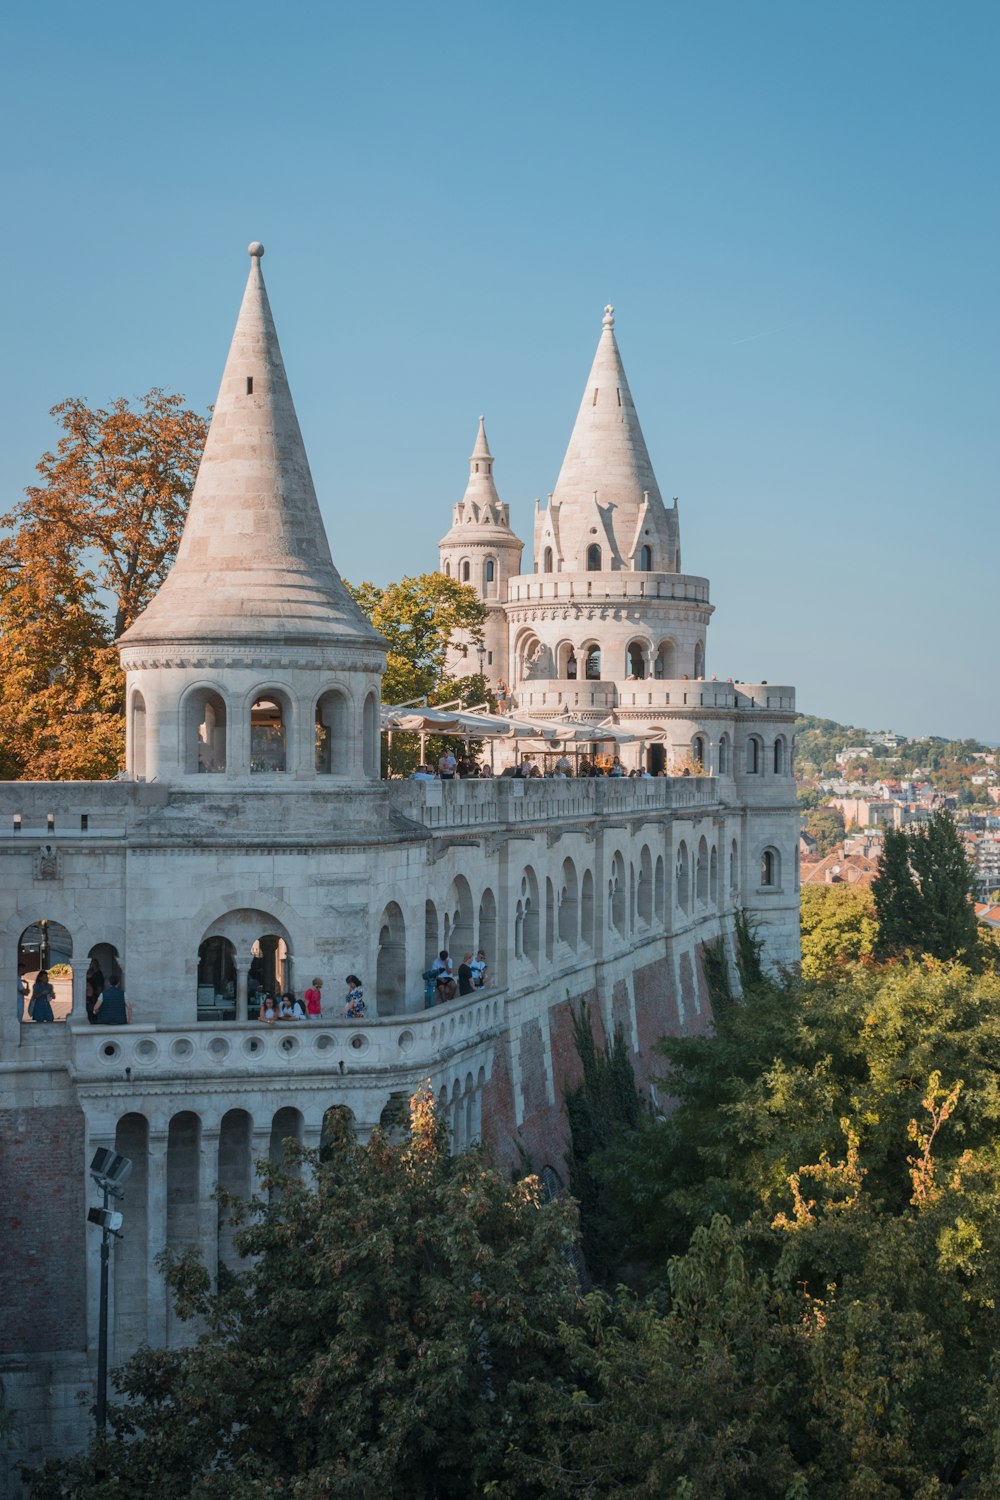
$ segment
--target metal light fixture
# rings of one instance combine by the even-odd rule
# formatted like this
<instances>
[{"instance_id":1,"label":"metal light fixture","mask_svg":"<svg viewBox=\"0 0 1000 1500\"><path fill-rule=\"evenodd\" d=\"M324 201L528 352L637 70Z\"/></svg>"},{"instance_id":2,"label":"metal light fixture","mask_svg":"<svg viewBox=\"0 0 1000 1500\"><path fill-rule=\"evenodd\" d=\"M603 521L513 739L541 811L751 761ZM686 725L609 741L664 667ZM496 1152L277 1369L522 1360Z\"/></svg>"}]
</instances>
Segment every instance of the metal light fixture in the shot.
<instances>
[{"instance_id":1,"label":"metal light fixture","mask_svg":"<svg viewBox=\"0 0 1000 1500\"><path fill-rule=\"evenodd\" d=\"M111 1236L119 1237L123 1223L123 1213L110 1208L110 1198L123 1198L124 1185L133 1171L133 1161L107 1148L97 1148L90 1165L91 1176L103 1195L103 1206L88 1209L87 1220L102 1229L98 1361L96 1407L96 1423L99 1436L106 1428L107 1408L108 1300L110 1242Z\"/></svg>"}]
</instances>

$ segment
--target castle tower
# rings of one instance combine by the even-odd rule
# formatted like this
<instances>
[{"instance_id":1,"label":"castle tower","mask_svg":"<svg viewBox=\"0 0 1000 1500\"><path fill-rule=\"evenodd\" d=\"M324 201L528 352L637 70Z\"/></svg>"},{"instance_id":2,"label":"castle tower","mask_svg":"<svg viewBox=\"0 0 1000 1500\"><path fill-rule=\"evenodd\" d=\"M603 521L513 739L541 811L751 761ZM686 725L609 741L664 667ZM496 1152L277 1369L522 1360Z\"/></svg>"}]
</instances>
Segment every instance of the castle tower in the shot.
<instances>
[{"instance_id":1,"label":"castle tower","mask_svg":"<svg viewBox=\"0 0 1000 1500\"><path fill-rule=\"evenodd\" d=\"M482 672L493 685L507 674L508 645L505 605L509 579L518 575L523 544L510 528L508 505L500 500L493 475L494 460L486 436L484 419L481 415L474 448L470 458L470 474L464 497L454 506L451 530L439 542L440 571L474 588L488 608L484 632L485 655ZM462 652L463 642L455 640L449 659L448 670L455 677L478 673L479 663L475 651Z\"/></svg>"},{"instance_id":2,"label":"castle tower","mask_svg":"<svg viewBox=\"0 0 1000 1500\"><path fill-rule=\"evenodd\" d=\"M127 765L132 777L173 783L208 774L273 786L289 780L327 786L329 776L354 779L379 775L379 695L385 645L352 599L333 564L260 270L263 245L250 245L250 272L175 564L160 591L118 642L127 678Z\"/></svg>"},{"instance_id":3,"label":"castle tower","mask_svg":"<svg viewBox=\"0 0 1000 1500\"><path fill-rule=\"evenodd\" d=\"M597 718L636 698L631 683L647 679L662 682L698 678L705 674L705 637L712 610L707 580L681 575L678 506L665 507L647 449L614 332L614 309L605 309L601 335L556 486L546 506L536 506L534 573L512 580L508 595L509 663L516 704L532 712L570 710ZM667 700L666 691L644 695L651 720Z\"/></svg>"}]
</instances>

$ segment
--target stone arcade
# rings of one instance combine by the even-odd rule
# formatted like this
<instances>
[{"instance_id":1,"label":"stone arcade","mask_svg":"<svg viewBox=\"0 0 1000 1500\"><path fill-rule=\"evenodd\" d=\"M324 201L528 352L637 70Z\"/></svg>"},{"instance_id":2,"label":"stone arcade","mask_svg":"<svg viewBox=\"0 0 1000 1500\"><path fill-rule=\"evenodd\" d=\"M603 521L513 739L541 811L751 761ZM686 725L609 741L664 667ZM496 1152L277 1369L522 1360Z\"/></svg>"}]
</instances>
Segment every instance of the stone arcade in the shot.
<instances>
[{"instance_id":1,"label":"stone arcade","mask_svg":"<svg viewBox=\"0 0 1000 1500\"><path fill-rule=\"evenodd\" d=\"M212 1266L234 1255L211 1194L217 1184L249 1194L257 1162L291 1136L317 1145L328 1109L348 1109L362 1138L422 1080L430 1077L458 1149L482 1137L501 1164L560 1174L564 1153L563 1086L574 1071L570 1009L587 999L603 1028L622 1025L643 1086L657 1067L651 1048L662 1033L703 1029L710 1020L699 949L720 935L731 942L734 911L744 906L758 922L772 964L798 957L797 817L792 772L794 690L706 679L707 581L681 573L678 509L663 506L621 362L610 308L556 490L535 516L534 572L520 573L521 546L494 485L492 457L481 422L466 494L440 547L441 568L475 585L489 606L487 672L510 683L517 711L660 732L667 769L693 759L707 774L622 780L389 782L378 779L382 641L356 608L332 563L261 274L262 246L252 245L249 278L178 555L167 583L119 643L127 681L128 779L119 782L0 785L2 932L10 999L0 1012L3 1212L8 1264L3 1297L0 1374L22 1457L67 1450L84 1439L89 1419L76 1394L92 1391L98 1320L97 1235L87 1235L88 1163L96 1146L113 1147L135 1161L112 1273L111 1364L141 1344L181 1340L154 1259L163 1246L199 1246ZM486 950L494 982L472 997L425 1010L422 972L440 947ZM323 1023L266 1029L250 1017L256 981L303 989L315 973L325 976ZM89 958L120 966L136 1013L129 1029L88 1025L83 995ZM60 1025L19 1023L14 1001L16 962L37 966L62 959ZM370 1016L359 1024L342 1020L343 977L364 975Z\"/></svg>"}]
</instances>

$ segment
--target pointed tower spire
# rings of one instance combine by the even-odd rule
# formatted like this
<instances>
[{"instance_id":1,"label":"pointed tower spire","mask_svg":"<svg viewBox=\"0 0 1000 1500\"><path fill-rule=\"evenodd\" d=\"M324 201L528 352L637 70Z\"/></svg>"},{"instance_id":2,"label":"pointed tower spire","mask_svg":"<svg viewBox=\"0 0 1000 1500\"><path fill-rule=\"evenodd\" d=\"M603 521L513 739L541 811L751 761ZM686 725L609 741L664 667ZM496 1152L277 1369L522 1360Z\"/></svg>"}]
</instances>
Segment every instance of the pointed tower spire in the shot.
<instances>
[{"instance_id":1,"label":"pointed tower spire","mask_svg":"<svg viewBox=\"0 0 1000 1500\"><path fill-rule=\"evenodd\" d=\"M250 271L176 560L160 591L121 639L122 646L183 641L215 642L239 640L331 643L339 640L376 645L382 642L351 598L332 561L262 275L263 245L249 245Z\"/></svg>"},{"instance_id":2,"label":"pointed tower spire","mask_svg":"<svg viewBox=\"0 0 1000 1500\"><path fill-rule=\"evenodd\" d=\"M654 570L673 571L676 548L621 359L614 329L614 309L610 304L604 308L601 333L591 370L551 502L558 508L563 549L568 561L575 552L577 568L584 568L588 542L599 542L604 569L631 568L638 537L651 548Z\"/></svg>"}]
</instances>

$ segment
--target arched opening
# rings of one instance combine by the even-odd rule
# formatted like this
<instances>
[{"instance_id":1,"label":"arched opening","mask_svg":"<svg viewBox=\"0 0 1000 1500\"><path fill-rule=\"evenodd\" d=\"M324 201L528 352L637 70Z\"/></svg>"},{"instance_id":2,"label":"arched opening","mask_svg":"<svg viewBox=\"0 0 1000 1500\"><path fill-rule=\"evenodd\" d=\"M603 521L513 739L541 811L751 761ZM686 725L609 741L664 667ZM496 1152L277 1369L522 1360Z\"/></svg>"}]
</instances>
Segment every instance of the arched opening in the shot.
<instances>
[{"instance_id":1,"label":"arched opening","mask_svg":"<svg viewBox=\"0 0 1000 1500\"><path fill-rule=\"evenodd\" d=\"M592 680L601 680L601 650L597 644L591 644L586 648L585 667L585 679Z\"/></svg>"},{"instance_id":2,"label":"arched opening","mask_svg":"<svg viewBox=\"0 0 1000 1500\"><path fill-rule=\"evenodd\" d=\"M776 888L780 882L780 857L778 851L772 847L768 847L761 854L761 886L767 888Z\"/></svg>"},{"instance_id":3,"label":"arched opening","mask_svg":"<svg viewBox=\"0 0 1000 1500\"><path fill-rule=\"evenodd\" d=\"M638 566L639 571L648 572L652 570L652 549L647 543L640 548Z\"/></svg>"},{"instance_id":4,"label":"arched opening","mask_svg":"<svg viewBox=\"0 0 1000 1500\"><path fill-rule=\"evenodd\" d=\"M446 561L444 565L444 572L445 576L450 577L451 575L451 565L450 561Z\"/></svg>"},{"instance_id":5,"label":"arched opening","mask_svg":"<svg viewBox=\"0 0 1000 1500\"><path fill-rule=\"evenodd\" d=\"M134 1166L127 1187L127 1233L114 1239L112 1358L116 1364L130 1357L148 1338L147 1308L148 1270L148 1152L149 1126L145 1115L131 1112L118 1119L113 1150L131 1161Z\"/></svg>"},{"instance_id":6,"label":"arched opening","mask_svg":"<svg viewBox=\"0 0 1000 1500\"><path fill-rule=\"evenodd\" d=\"M539 892L537 878L532 868L528 867L522 877L520 907L522 915L522 954L536 969L539 965L540 951L540 929Z\"/></svg>"},{"instance_id":7,"label":"arched opening","mask_svg":"<svg viewBox=\"0 0 1000 1500\"><path fill-rule=\"evenodd\" d=\"M562 878L558 914L558 938L572 950L577 949L579 916L578 905L578 881L574 862L567 857L562 864Z\"/></svg>"},{"instance_id":8,"label":"arched opening","mask_svg":"<svg viewBox=\"0 0 1000 1500\"><path fill-rule=\"evenodd\" d=\"M19 980L19 1004L23 1006L20 1018L37 1024L66 1021L73 1011L73 944L69 931L59 923L46 917L24 928L18 941L17 964Z\"/></svg>"},{"instance_id":9,"label":"arched opening","mask_svg":"<svg viewBox=\"0 0 1000 1500\"><path fill-rule=\"evenodd\" d=\"M704 735L699 734L693 737L691 745L691 752L694 770L698 774L703 774L707 772L707 741Z\"/></svg>"},{"instance_id":10,"label":"arched opening","mask_svg":"<svg viewBox=\"0 0 1000 1500\"><path fill-rule=\"evenodd\" d=\"M657 679L675 680L677 675L676 668L676 656L677 652L676 643L671 639L667 639L660 642L657 651L654 669L654 674Z\"/></svg>"},{"instance_id":11,"label":"arched opening","mask_svg":"<svg viewBox=\"0 0 1000 1500\"><path fill-rule=\"evenodd\" d=\"M277 773L286 771L286 738L285 706L278 694L259 697L251 706L250 773L263 774Z\"/></svg>"},{"instance_id":12,"label":"arched opening","mask_svg":"<svg viewBox=\"0 0 1000 1500\"><path fill-rule=\"evenodd\" d=\"M542 571L547 574L553 573L553 552L552 548L547 546L543 549L542 567Z\"/></svg>"},{"instance_id":13,"label":"arched opening","mask_svg":"<svg viewBox=\"0 0 1000 1500\"><path fill-rule=\"evenodd\" d=\"M518 640L515 658L518 681L523 681L546 675L543 670L546 654L538 637L533 631L526 631Z\"/></svg>"},{"instance_id":14,"label":"arched opening","mask_svg":"<svg viewBox=\"0 0 1000 1500\"><path fill-rule=\"evenodd\" d=\"M182 1111L172 1117L168 1127L166 1177L166 1249L177 1254L198 1248L200 1239L200 1216L203 1188L201 1177L201 1120L194 1111ZM187 1342L190 1336L189 1325L180 1319L170 1297L167 1309L167 1345L173 1348Z\"/></svg>"},{"instance_id":15,"label":"arched opening","mask_svg":"<svg viewBox=\"0 0 1000 1500\"><path fill-rule=\"evenodd\" d=\"M331 689L321 695L316 705L314 737L315 743L315 770L318 775L346 775L349 770L349 702L347 695L339 689Z\"/></svg>"},{"instance_id":16,"label":"arched opening","mask_svg":"<svg viewBox=\"0 0 1000 1500\"><path fill-rule=\"evenodd\" d=\"M659 855L656 861L654 883L654 908L657 921L662 925L665 920L665 868L663 856Z\"/></svg>"},{"instance_id":17,"label":"arched opening","mask_svg":"<svg viewBox=\"0 0 1000 1500\"><path fill-rule=\"evenodd\" d=\"M242 1201L248 1201L253 1192L252 1119L247 1111L238 1108L227 1111L221 1120L218 1147L218 1185L221 1190ZM230 1211L220 1202L218 1213L218 1257L220 1265L237 1272L244 1264L234 1245L237 1231L230 1221Z\"/></svg>"},{"instance_id":18,"label":"arched opening","mask_svg":"<svg viewBox=\"0 0 1000 1500\"><path fill-rule=\"evenodd\" d=\"M773 748L773 770L775 775L783 775L785 771L785 741L783 737L779 735L775 740Z\"/></svg>"},{"instance_id":19,"label":"arched opening","mask_svg":"<svg viewBox=\"0 0 1000 1500\"><path fill-rule=\"evenodd\" d=\"M484 564L484 585L488 587L496 582L496 565L494 559L487 559Z\"/></svg>"},{"instance_id":20,"label":"arched opening","mask_svg":"<svg viewBox=\"0 0 1000 1500\"><path fill-rule=\"evenodd\" d=\"M705 664L705 653L704 644L700 641L696 643L694 651L694 678L699 679L704 678Z\"/></svg>"},{"instance_id":21,"label":"arched opening","mask_svg":"<svg viewBox=\"0 0 1000 1500\"><path fill-rule=\"evenodd\" d=\"M265 996L277 997L291 989L291 979L288 949L284 938L275 934L263 934L252 944L247 986L248 994L248 1010L251 1016L255 1016Z\"/></svg>"},{"instance_id":22,"label":"arched opening","mask_svg":"<svg viewBox=\"0 0 1000 1500\"><path fill-rule=\"evenodd\" d=\"M600 546L595 543L588 546L586 556L586 570L589 572L597 572L601 571L602 563L602 552Z\"/></svg>"},{"instance_id":23,"label":"arched opening","mask_svg":"<svg viewBox=\"0 0 1000 1500\"><path fill-rule=\"evenodd\" d=\"M497 958L496 933L496 902L491 889L485 889L479 906L478 923L478 951L482 952L488 967L493 965Z\"/></svg>"},{"instance_id":24,"label":"arched opening","mask_svg":"<svg viewBox=\"0 0 1000 1500\"><path fill-rule=\"evenodd\" d=\"M397 903L391 902L386 907L380 920L376 969L376 1010L379 1015L401 1014L405 1008L406 976L405 923L402 911Z\"/></svg>"},{"instance_id":25,"label":"arched opening","mask_svg":"<svg viewBox=\"0 0 1000 1500\"><path fill-rule=\"evenodd\" d=\"M712 905L718 905L719 895L718 866L718 851L713 844L710 855L709 888L709 898Z\"/></svg>"},{"instance_id":26,"label":"arched opening","mask_svg":"<svg viewBox=\"0 0 1000 1500\"><path fill-rule=\"evenodd\" d=\"M638 640L634 640L627 646L627 676L641 680L647 676L647 646L645 642Z\"/></svg>"},{"instance_id":27,"label":"arched opening","mask_svg":"<svg viewBox=\"0 0 1000 1500\"><path fill-rule=\"evenodd\" d=\"M752 734L747 741L746 752L746 770L748 774L759 774L762 766L762 742L758 736Z\"/></svg>"},{"instance_id":28,"label":"arched opening","mask_svg":"<svg viewBox=\"0 0 1000 1500\"><path fill-rule=\"evenodd\" d=\"M720 737L718 744L718 769L719 775L728 775L730 771L730 763L731 745L729 735L724 732Z\"/></svg>"},{"instance_id":29,"label":"arched opening","mask_svg":"<svg viewBox=\"0 0 1000 1500\"><path fill-rule=\"evenodd\" d=\"M461 567L461 581L464 583L469 583L471 576L471 566L469 560L462 560Z\"/></svg>"},{"instance_id":30,"label":"arched opening","mask_svg":"<svg viewBox=\"0 0 1000 1500\"><path fill-rule=\"evenodd\" d=\"M551 963L554 954L555 934L555 894L553 884L550 878L546 877L546 909L545 932L545 953L546 961Z\"/></svg>"},{"instance_id":31,"label":"arched opening","mask_svg":"<svg viewBox=\"0 0 1000 1500\"><path fill-rule=\"evenodd\" d=\"M296 1107L286 1106L279 1109L273 1116L269 1142L269 1160L273 1167L280 1171L284 1170L288 1163L288 1142L301 1144L303 1136L303 1116ZM270 1194L271 1202L275 1201L276 1191L272 1189Z\"/></svg>"},{"instance_id":32,"label":"arched opening","mask_svg":"<svg viewBox=\"0 0 1000 1500\"><path fill-rule=\"evenodd\" d=\"M102 942L93 945L88 954L88 966L85 983L85 1003L88 1020L94 1022L94 1008L107 984L124 985L124 977L117 948L110 943Z\"/></svg>"},{"instance_id":33,"label":"arched opening","mask_svg":"<svg viewBox=\"0 0 1000 1500\"><path fill-rule=\"evenodd\" d=\"M364 701L362 719L362 751L364 776L375 780L379 774L379 743L377 699L375 693L369 693Z\"/></svg>"},{"instance_id":34,"label":"arched opening","mask_svg":"<svg viewBox=\"0 0 1000 1500\"><path fill-rule=\"evenodd\" d=\"M563 641L556 648L555 656L556 660L558 677L566 679L575 679L578 674L578 662L574 646L569 641Z\"/></svg>"},{"instance_id":35,"label":"arched opening","mask_svg":"<svg viewBox=\"0 0 1000 1500\"><path fill-rule=\"evenodd\" d=\"M225 771L227 758L226 741L227 714L225 702L220 693L211 688L200 688L191 693L185 701L183 712L183 721L185 725L185 770L189 773L220 773Z\"/></svg>"},{"instance_id":36,"label":"arched opening","mask_svg":"<svg viewBox=\"0 0 1000 1500\"><path fill-rule=\"evenodd\" d=\"M144 782L147 772L147 716L144 698L140 692L136 691L132 695L130 702L129 742L130 746L130 769L133 779Z\"/></svg>"},{"instance_id":37,"label":"arched opening","mask_svg":"<svg viewBox=\"0 0 1000 1500\"><path fill-rule=\"evenodd\" d=\"M452 956L456 973L465 953L475 953L474 909L470 887L465 877L461 875L455 877L449 892L445 926L444 947L448 948Z\"/></svg>"},{"instance_id":38,"label":"arched opening","mask_svg":"<svg viewBox=\"0 0 1000 1500\"><path fill-rule=\"evenodd\" d=\"M706 904L708 900L709 886L709 861L707 840L702 836L699 841L697 853L696 868L696 893L697 901L701 904Z\"/></svg>"},{"instance_id":39,"label":"arched opening","mask_svg":"<svg viewBox=\"0 0 1000 1500\"><path fill-rule=\"evenodd\" d=\"M647 752L647 768L651 776L657 777L666 772L666 747L661 741L650 745Z\"/></svg>"},{"instance_id":40,"label":"arched opening","mask_svg":"<svg viewBox=\"0 0 1000 1500\"><path fill-rule=\"evenodd\" d=\"M400 1091L391 1093L380 1114L379 1126L393 1144L401 1145L408 1139L410 1132L409 1096L406 1092Z\"/></svg>"},{"instance_id":41,"label":"arched opening","mask_svg":"<svg viewBox=\"0 0 1000 1500\"><path fill-rule=\"evenodd\" d=\"M324 1113L321 1126L320 1145L320 1161L328 1161L339 1151L348 1147L353 1143L355 1136L355 1116L349 1107L339 1104L328 1107Z\"/></svg>"},{"instance_id":42,"label":"arched opening","mask_svg":"<svg viewBox=\"0 0 1000 1500\"><path fill-rule=\"evenodd\" d=\"M581 885L580 914L580 927L581 943L592 951L594 947L595 923L594 904L594 882L592 872L588 869L584 873Z\"/></svg>"},{"instance_id":43,"label":"arched opening","mask_svg":"<svg viewBox=\"0 0 1000 1500\"><path fill-rule=\"evenodd\" d=\"M730 858L729 885L732 898L738 897L740 888L739 871L738 846L736 840L731 843Z\"/></svg>"},{"instance_id":44,"label":"arched opening","mask_svg":"<svg viewBox=\"0 0 1000 1500\"><path fill-rule=\"evenodd\" d=\"M627 893L624 860L621 852L616 852L612 861L608 892L609 898L609 911L611 925L623 939L627 935L626 922L626 903Z\"/></svg>"},{"instance_id":45,"label":"arched opening","mask_svg":"<svg viewBox=\"0 0 1000 1500\"><path fill-rule=\"evenodd\" d=\"M690 895L690 866L689 855L686 841L681 840L678 846L676 857L676 897L677 905L682 913L687 913L689 909Z\"/></svg>"},{"instance_id":46,"label":"arched opening","mask_svg":"<svg viewBox=\"0 0 1000 1500\"><path fill-rule=\"evenodd\" d=\"M639 875L637 897L637 908L639 920L647 925L651 925L653 913L653 883L652 858L648 846L643 845L640 855Z\"/></svg>"},{"instance_id":47,"label":"arched opening","mask_svg":"<svg viewBox=\"0 0 1000 1500\"><path fill-rule=\"evenodd\" d=\"M235 1020L237 1007L237 971L235 946L228 938L216 934L201 942L198 952L197 987L197 1021L215 1022L222 1020Z\"/></svg>"}]
</instances>

